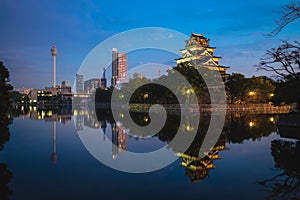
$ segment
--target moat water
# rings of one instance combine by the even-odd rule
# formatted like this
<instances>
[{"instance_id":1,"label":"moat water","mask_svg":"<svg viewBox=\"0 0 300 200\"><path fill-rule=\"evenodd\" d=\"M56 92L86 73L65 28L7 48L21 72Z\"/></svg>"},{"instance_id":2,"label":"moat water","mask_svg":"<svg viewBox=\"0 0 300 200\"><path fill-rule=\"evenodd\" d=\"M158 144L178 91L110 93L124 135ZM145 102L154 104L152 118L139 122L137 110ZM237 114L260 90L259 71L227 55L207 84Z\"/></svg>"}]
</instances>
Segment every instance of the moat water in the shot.
<instances>
[{"instance_id":1,"label":"moat water","mask_svg":"<svg viewBox=\"0 0 300 200\"><path fill-rule=\"evenodd\" d=\"M223 131L217 143L212 150L211 156L200 158L197 153L203 141L201 134L205 134L206 120L200 123L198 133L191 146L184 152L178 152L174 149L169 149L175 154L189 156L194 162L187 163L187 159L179 156L175 162L157 171L146 173L129 173L118 171L107 166L98 161L83 144L82 137L90 132L99 133L99 141L111 140L113 144L108 156L115 161L125 155L127 151L142 153L156 150L166 145L173 138L180 116L168 116L168 124L157 134L150 137L142 138L127 134L130 130L120 122L113 119L110 112L106 110L98 110L91 114L88 110L73 110L69 108L59 109L19 108L11 114L12 123L8 126L10 138L2 141L3 147L0 153L0 199L92 199L237 199L300 199L300 126L290 125L286 120L292 115L261 115L235 114L227 115ZM146 123L149 119L149 115L141 113L136 113L131 116L138 123ZM187 129L197 128L190 124ZM202 116L203 120L210 116Z\"/></svg>"}]
</instances>

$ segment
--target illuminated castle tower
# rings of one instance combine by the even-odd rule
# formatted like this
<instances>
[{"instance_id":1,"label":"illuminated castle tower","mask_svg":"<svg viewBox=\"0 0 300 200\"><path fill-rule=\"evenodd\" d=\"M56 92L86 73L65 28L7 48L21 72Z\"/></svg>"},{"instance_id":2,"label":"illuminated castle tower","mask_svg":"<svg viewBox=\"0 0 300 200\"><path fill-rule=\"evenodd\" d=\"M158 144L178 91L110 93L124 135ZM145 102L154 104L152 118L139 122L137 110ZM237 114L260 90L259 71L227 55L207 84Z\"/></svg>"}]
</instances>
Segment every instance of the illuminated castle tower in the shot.
<instances>
[{"instance_id":1,"label":"illuminated castle tower","mask_svg":"<svg viewBox=\"0 0 300 200\"><path fill-rule=\"evenodd\" d=\"M51 53L53 60L52 66L53 68L53 89L56 85L56 58L57 52L56 47L54 44L51 49Z\"/></svg>"},{"instance_id":2,"label":"illuminated castle tower","mask_svg":"<svg viewBox=\"0 0 300 200\"><path fill-rule=\"evenodd\" d=\"M227 75L226 70L230 67L221 66L219 65L219 61L222 57L217 57L213 55L213 54L216 49L215 47L210 47L209 43L209 39L204 37L202 34L198 34L192 33L189 39L187 40L186 41L186 45L185 49L181 50L180 51L182 55L182 58L178 59L175 60L177 64L184 64L186 63L196 68L205 67L211 70L215 70L219 71L223 79L224 79L229 76Z\"/></svg>"}]
</instances>

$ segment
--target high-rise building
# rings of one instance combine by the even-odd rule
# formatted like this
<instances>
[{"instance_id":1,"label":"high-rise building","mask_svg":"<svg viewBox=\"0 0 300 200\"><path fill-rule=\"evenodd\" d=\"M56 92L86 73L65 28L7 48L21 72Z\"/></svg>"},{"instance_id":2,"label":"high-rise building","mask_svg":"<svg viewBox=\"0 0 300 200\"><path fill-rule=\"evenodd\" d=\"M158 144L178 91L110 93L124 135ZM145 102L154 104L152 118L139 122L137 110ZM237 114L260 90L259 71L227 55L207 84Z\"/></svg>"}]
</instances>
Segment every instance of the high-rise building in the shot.
<instances>
[{"instance_id":1,"label":"high-rise building","mask_svg":"<svg viewBox=\"0 0 300 200\"><path fill-rule=\"evenodd\" d=\"M76 91L77 93L81 93L84 92L84 84L83 75L76 74Z\"/></svg>"},{"instance_id":2,"label":"high-rise building","mask_svg":"<svg viewBox=\"0 0 300 200\"><path fill-rule=\"evenodd\" d=\"M98 88L100 87L100 79L98 78L92 78L94 79L90 79L86 81L84 81L84 92L88 93L92 93L93 92Z\"/></svg>"},{"instance_id":3,"label":"high-rise building","mask_svg":"<svg viewBox=\"0 0 300 200\"><path fill-rule=\"evenodd\" d=\"M145 78L145 75L142 73L134 73L133 76L134 79L141 79Z\"/></svg>"},{"instance_id":4,"label":"high-rise building","mask_svg":"<svg viewBox=\"0 0 300 200\"><path fill-rule=\"evenodd\" d=\"M70 82L67 80L65 80L61 82L61 86L68 86L69 87L70 86Z\"/></svg>"},{"instance_id":5,"label":"high-rise building","mask_svg":"<svg viewBox=\"0 0 300 200\"><path fill-rule=\"evenodd\" d=\"M105 67L103 73L101 80L100 78L100 88L105 89L107 86L106 71Z\"/></svg>"},{"instance_id":6,"label":"high-rise building","mask_svg":"<svg viewBox=\"0 0 300 200\"><path fill-rule=\"evenodd\" d=\"M127 54L119 52L117 52L117 48L113 48L112 53L112 74L111 85L113 86L117 86L115 85L125 83L128 81L127 74L128 69L127 58Z\"/></svg>"},{"instance_id":7,"label":"high-rise building","mask_svg":"<svg viewBox=\"0 0 300 200\"><path fill-rule=\"evenodd\" d=\"M127 66L128 68L127 59L127 54L123 53L118 53L118 76L117 83L125 83L127 80Z\"/></svg>"},{"instance_id":8,"label":"high-rise building","mask_svg":"<svg viewBox=\"0 0 300 200\"><path fill-rule=\"evenodd\" d=\"M118 61L117 57L118 59L117 53L118 55L117 50L117 48L113 48L112 51L112 75L111 82L111 86L115 86L117 81L117 75Z\"/></svg>"}]
</instances>

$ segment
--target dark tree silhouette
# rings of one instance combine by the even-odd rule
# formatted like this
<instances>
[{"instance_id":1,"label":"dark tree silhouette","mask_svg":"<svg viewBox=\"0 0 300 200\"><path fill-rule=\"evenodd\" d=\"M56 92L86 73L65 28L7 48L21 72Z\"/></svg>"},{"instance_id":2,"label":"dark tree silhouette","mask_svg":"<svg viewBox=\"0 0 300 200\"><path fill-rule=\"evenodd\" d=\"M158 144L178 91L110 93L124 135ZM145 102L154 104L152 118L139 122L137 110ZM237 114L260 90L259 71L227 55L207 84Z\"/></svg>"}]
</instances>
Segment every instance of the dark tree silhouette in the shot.
<instances>
[{"instance_id":1,"label":"dark tree silhouette","mask_svg":"<svg viewBox=\"0 0 300 200\"><path fill-rule=\"evenodd\" d=\"M5 142L9 140L10 135L9 134L9 130L8 126L11 122L10 116L8 115L8 111L10 104L9 100L10 94L10 90L12 90L12 87L9 83L8 85L9 75L8 69L4 66L2 62L0 62L0 109L0 150L2 149Z\"/></svg>"},{"instance_id":2,"label":"dark tree silhouette","mask_svg":"<svg viewBox=\"0 0 300 200\"><path fill-rule=\"evenodd\" d=\"M10 96L10 92L12 89L12 85L8 84L9 78L9 73L8 69L4 66L2 62L0 62L0 151L2 150L5 143L9 140L10 136L9 129L8 125L11 123L11 119L9 113L8 115L8 111L10 106L9 98ZM3 163L0 163L0 199L7 200L9 199L10 195L12 195L12 192L8 185L9 182L12 177L12 172L9 171L7 165Z\"/></svg>"},{"instance_id":3,"label":"dark tree silhouette","mask_svg":"<svg viewBox=\"0 0 300 200\"><path fill-rule=\"evenodd\" d=\"M277 47L278 48L273 48L267 51L264 57L263 57L258 65L256 65L257 70L263 70L273 72L279 77L286 79L290 77L292 77L296 79L300 79L300 42L296 41L292 43L286 41L282 41L282 44Z\"/></svg>"},{"instance_id":4,"label":"dark tree silhouette","mask_svg":"<svg viewBox=\"0 0 300 200\"><path fill-rule=\"evenodd\" d=\"M12 190L8 187L8 184L13 177L13 176L12 172L8 170L8 166L6 164L0 163L0 199L5 200L9 200L11 195L13 194Z\"/></svg>"},{"instance_id":5,"label":"dark tree silhouette","mask_svg":"<svg viewBox=\"0 0 300 200\"><path fill-rule=\"evenodd\" d=\"M276 35L285 27L292 22L299 18L300 18L300 2L296 2L296 1L288 5L286 5L283 7L282 16L280 20L276 21L278 26L277 27L277 28L273 30L270 34L270 36L272 36Z\"/></svg>"},{"instance_id":6,"label":"dark tree silhouette","mask_svg":"<svg viewBox=\"0 0 300 200\"><path fill-rule=\"evenodd\" d=\"M296 142L280 140L273 140L271 147L272 156L274 157L275 167L276 169L280 170L280 173L272 178L263 181L257 182L260 184L269 189L270 189L271 194L268 199L300 199L300 164L299 160L300 152L300 141Z\"/></svg>"}]
</instances>

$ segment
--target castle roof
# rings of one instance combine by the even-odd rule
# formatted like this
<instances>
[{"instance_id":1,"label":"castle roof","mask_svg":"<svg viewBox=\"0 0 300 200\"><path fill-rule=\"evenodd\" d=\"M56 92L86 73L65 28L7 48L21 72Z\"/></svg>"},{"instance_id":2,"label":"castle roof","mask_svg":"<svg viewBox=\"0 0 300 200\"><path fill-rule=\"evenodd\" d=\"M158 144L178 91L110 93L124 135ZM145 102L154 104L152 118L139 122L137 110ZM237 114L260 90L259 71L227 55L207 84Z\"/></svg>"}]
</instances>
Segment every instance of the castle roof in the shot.
<instances>
[{"instance_id":1,"label":"castle roof","mask_svg":"<svg viewBox=\"0 0 300 200\"><path fill-rule=\"evenodd\" d=\"M194 37L199 39L210 40L202 35L204 34L197 34L192 32L191 35L191 37Z\"/></svg>"}]
</instances>

